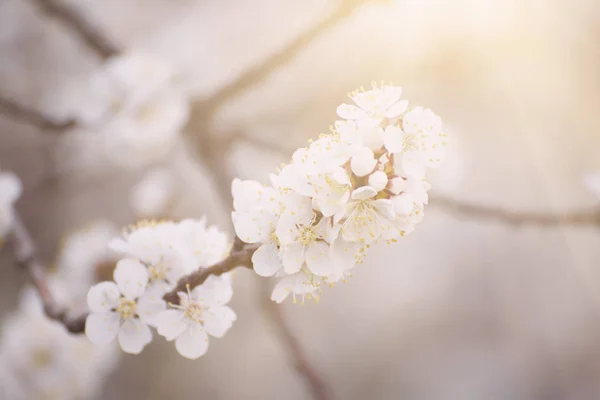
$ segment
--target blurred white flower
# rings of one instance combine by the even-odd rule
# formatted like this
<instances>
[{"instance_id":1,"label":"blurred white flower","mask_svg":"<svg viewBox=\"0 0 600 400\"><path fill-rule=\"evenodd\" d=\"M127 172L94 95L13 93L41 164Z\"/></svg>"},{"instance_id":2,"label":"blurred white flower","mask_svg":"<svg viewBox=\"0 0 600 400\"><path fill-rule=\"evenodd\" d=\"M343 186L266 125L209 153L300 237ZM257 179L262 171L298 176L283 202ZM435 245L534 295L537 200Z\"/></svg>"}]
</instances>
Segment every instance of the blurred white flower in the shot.
<instances>
[{"instance_id":1,"label":"blurred white flower","mask_svg":"<svg viewBox=\"0 0 600 400\"><path fill-rule=\"evenodd\" d=\"M148 281L148 273L144 265L135 260L129 259L119 260L114 272L114 282L102 282L92 287L88 293L87 302L91 312L86 319L85 332L90 341L96 344L106 344L118 337L119 344L124 353L139 354L152 339L152 333L148 325L152 324L154 319L165 307L165 303L159 298L153 298L146 293Z\"/></svg>"},{"instance_id":2,"label":"blurred white flower","mask_svg":"<svg viewBox=\"0 0 600 400\"><path fill-rule=\"evenodd\" d=\"M208 335L219 338L224 336L231 327L236 318L235 312L225 304L229 302L233 294L230 275L215 276L211 275L203 284L186 293L179 292L180 305L171 305L172 309L160 313L157 318L157 331L169 341L175 340L175 345L178 352L183 356L190 359L198 358L206 353L209 343Z\"/></svg>"},{"instance_id":3,"label":"blurred white flower","mask_svg":"<svg viewBox=\"0 0 600 400\"><path fill-rule=\"evenodd\" d=\"M107 246L108 241L117 234L117 230L109 221L95 221L85 228L71 234L65 239L57 258L56 265L55 277L66 285L70 295L74 297L86 294L88 289L102 273L102 269L114 267L118 261L117 254Z\"/></svg>"},{"instance_id":4,"label":"blurred white flower","mask_svg":"<svg viewBox=\"0 0 600 400\"><path fill-rule=\"evenodd\" d=\"M132 189L130 193L130 203L135 213L140 217L158 217L164 213L173 197L175 185L173 176L169 170L165 168L158 167L147 172L144 176Z\"/></svg>"},{"instance_id":5,"label":"blurred white flower","mask_svg":"<svg viewBox=\"0 0 600 400\"><path fill-rule=\"evenodd\" d=\"M187 120L189 112L189 100L177 84L177 77L163 61L152 56L138 52L129 52L109 59L88 81L78 86L68 85L50 99L54 103L62 103L62 106L50 104L48 107L55 118L61 120L74 119L89 137L89 141L82 141L79 145L83 147L90 146L94 147L93 153L100 153L117 164L125 166L138 166L163 156L169 152L175 143L181 129Z\"/></svg>"},{"instance_id":6,"label":"blurred white flower","mask_svg":"<svg viewBox=\"0 0 600 400\"><path fill-rule=\"evenodd\" d=\"M296 151L292 157L292 162L270 178L274 187L264 186L256 182L234 180L232 187L235 211L232 216L237 235L242 241L261 245L252 258L255 272L263 276L276 276L282 278L273 291L272 299L280 302L290 294L319 299L322 283L330 285L346 277L354 265L361 262L369 245L381 241L392 243L412 230L423 217L423 207L428 201L429 184L426 179L426 167L438 167L443 160L446 137L442 130L441 119L430 110L419 107L408 109L408 101L400 100L402 88L383 85L367 92L361 90L350 95L357 105L341 105L336 111L346 121L337 121L331 134L322 136L307 147Z\"/></svg>"},{"instance_id":7,"label":"blurred white flower","mask_svg":"<svg viewBox=\"0 0 600 400\"><path fill-rule=\"evenodd\" d=\"M0 172L0 243L5 235L10 231L14 220L14 214L13 205L20 196L22 191L22 185L20 180L15 174L8 172Z\"/></svg>"},{"instance_id":8,"label":"blurred white flower","mask_svg":"<svg viewBox=\"0 0 600 400\"><path fill-rule=\"evenodd\" d=\"M26 288L23 293L18 311L2 323L2 338L0 342L0 397L4 399L18 400L41 399L56 399L75 400L83 398L97 398L105 380L118 361L118 351L114 345L95 346L84 337L69 334L61 324L50 320L44 315L40 299L33 288Z\"/></svg>"}]
</instances>

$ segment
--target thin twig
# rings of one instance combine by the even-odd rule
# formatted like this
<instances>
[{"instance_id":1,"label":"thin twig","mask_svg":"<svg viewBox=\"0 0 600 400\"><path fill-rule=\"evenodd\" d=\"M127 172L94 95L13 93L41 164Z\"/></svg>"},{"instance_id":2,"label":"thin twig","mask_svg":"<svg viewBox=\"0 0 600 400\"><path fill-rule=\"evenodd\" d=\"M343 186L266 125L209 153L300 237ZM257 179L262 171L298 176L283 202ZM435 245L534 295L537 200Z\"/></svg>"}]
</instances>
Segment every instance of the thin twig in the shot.
<instances>
[{"instance_id":1,"label":"thin twig","mask_svg":"<svg viewBox=\"0 0 600 400\"><path fill-rule=\"evenodd\" d=\"M430 205L439 207L456 214L472 219L486 219L495 220L512 226L535 225L547 227L560 226L600 226L600 208L596 207L591 209L561 213L537 213L512 211L497 207L493 207L463 202L462 201L441 196L431 196Z\"/></svg>"},{"instance_id":2,"label":"thin twig","mask_svg":"<svg viewBox=\"0 0 600 400\"><path fill-rule=\"evenodd\" d=\"M30 278L42 301L44 312L49 319L62 323L68 331L72 333L80 333L84 331L85 327L85 316L81 316L74 318L69 317L68 310L57 303L49 287L46 269L38 259L36 253L36 247L31 237L19 215L17 213L14 223L13 230L9 239L12 244L16 263L24 270L28 272Z\"/></svg>"},{"instance_id":3,"label":"thin twig","mask_svg":"<svg viewBox=\"0 0 600 400\"><path fill-rule=\"evenodd\" d=\"M179 304L178 292L186 292L187 288L192 289L204 283L208 277L212 275L219 276L232 270L239 267L244 267L252 269L252 264L251 259L257 247L253 245L245 245L236 237L236 241L229 256L222 261L208 268L200 268L192 273L181 278L178 282L175 288L162 297L168 303L175 304Z\"/></svg>"},{"instance_id":4,"label":"thin twig","mask_svg":"<svg viewBox=\"0 0 600 400\"><path fill-rule=\"evenodd\" d=\"M263 302L263 307L266 313L270 318L274 326L277 330L278 334L286 348L286 352L297 371L305 380L309 387L313 398L319 400L331 400L335 398L335 395L322 376L307 358L299 342L288 325L283 314L281 306L269 300L270 294L270 288L266 281L262 280L261 284L263 288L261 295Z\"/></svg>"},{"instance_id":5,"label":"thin twig","mask_svg":"<svg viewBox=\"0 0 600 400\"><path fill-rule=\"evenodd\" d=\"M56 18L78 35L79 38L102 59L106 59L120 54L120 49L91 24L83 15L74 8L67 5L63 4L58 0L32 0L46 13Z\"/></svg>"},{"instance_id":6,"label":"thin twig","mask_svg":"<svg viewBox=\"0 0 600 400\"><path fill-rule=\"evenodd\" d=\"M48 131L60 133L71 128L75 127L76 123L74 120L70 120L62 122L57 122L37 111L25 107L11 100L0 97L0 114L3 114L15 120L22 121L46 131Z\"/></svg>"}]
</instances>

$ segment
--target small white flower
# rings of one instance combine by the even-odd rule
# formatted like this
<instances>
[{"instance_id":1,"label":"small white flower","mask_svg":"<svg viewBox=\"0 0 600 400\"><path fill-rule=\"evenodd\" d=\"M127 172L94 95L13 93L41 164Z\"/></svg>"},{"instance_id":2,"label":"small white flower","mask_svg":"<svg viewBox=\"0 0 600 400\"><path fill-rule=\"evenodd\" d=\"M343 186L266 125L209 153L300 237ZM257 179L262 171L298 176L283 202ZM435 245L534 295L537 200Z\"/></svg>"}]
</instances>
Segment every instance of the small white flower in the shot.
<instances>
[{"instance_id":1,"label":"small white flower","mask_svg":"<svg viewBox=\"0 0 600 400\"><path fill-rule=\"evenodd\" d=\"M106 344L118 337L119 345L125 353L139 354L152 339L152 334L148 326L153 320L165 307L164 301L158 299L154 300L145 295L148 282L148 273L145 266L134 260L124 259L118 263L114 273L114 282L102 282L92 287L88 293L87 301L91 312L86 319L85 332L91 342L98 344Z\"/></svg>"},{"instance_id":2,"label":"small white flower","mask_svg":"<svg viewBox=\"0 0 600 400\"><path fill-rule=\"evenodd\" d=\"M279 253L279 241L275 233L278 219L281 211L280 198L279 194L274 188L266 187L255 181L241 181L237 179L232 182L232 190L234 201L234 212L232 212L232 219L237 236L246 243L259 243L263 244L253 253L252 260L255 271L261 276L271 276L281 268L281 261Z\"/></svg>"},{"instance_id":3,"label":"small white flower","mask_svg":"<svg viewBox=\"0 0 600 400\"><path fill-rule=\"evenodd\" d=\"M147 268L150 284L156 296L161 292L165 293L173 288L179 278L197 268L192 249L187 242L180 240L182 235L177 224L170 222L163 222L157 223L144 221L133 227L123 238L115 238L109 244L112 249L121 253L126 256L137 259Z\"/></svg>"},{"instance_id":4,"label":"small white flower","mask_svg":"<svg viewBox=\"0 0 600 400\"><path fill-rule=\"evenodd\" d=\"M0 241L11 229L14 219L14 214L13 205L20 196L22 191L22 186L21 182L15 174L8 172L0 172Z\"/></svg>"},{"instance_id":5,"label":"small white flower","mask_svg":"<svg viewBox=\"0 0 600 400\"><path fill-rule=\"evenodd\" d=\"M205 354L208 348L209 343L208 334L220 338L229 330L236 318L235 312L225 304L229 302L232 296L231 279L227 275L219 277L211 276L201 285L186 293L179 292L180 305L171 305L174 309L168 310L159 314L157 318L157 329L159 334L163 336L169 341L175 340L175 345L178 352L183 356L190 359L196 359Z\"/></svg>"},{"instance_id":6,"label":"small white flower","mask_svg":"<svg viewBox=\"0 0 600 400\"><path fill-rule=\"evenodd\" d=\"M372 119L374 125L379 123L384 118L392 119L399 117L406 109L409 103L405 100L399 101L402 94L402 88L391 86L383 86L379 88L375 87L369 91L356 92L351 95L352 100L359 106L343 104L338 107L337 113L341 118L353 120L366 119Z\"/></svg>"}]
</instances>

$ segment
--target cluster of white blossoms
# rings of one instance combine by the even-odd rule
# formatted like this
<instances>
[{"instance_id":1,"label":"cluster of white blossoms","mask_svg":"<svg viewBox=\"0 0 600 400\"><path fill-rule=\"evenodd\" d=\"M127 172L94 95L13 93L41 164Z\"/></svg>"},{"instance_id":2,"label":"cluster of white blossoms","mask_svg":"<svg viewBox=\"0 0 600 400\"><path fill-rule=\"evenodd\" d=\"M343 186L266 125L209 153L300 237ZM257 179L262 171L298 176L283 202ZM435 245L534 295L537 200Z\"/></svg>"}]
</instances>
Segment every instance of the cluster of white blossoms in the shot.
<instances>
[{"instance_id":1,"label":"cluster of white blossoms","mask_svg":"<svg viewBox=\"0 0 600 400\"><path fill-rule=\"evenodd\" d=\"M342 104L336 112L343 120L336 121L331 133L321 136L307 147L297 150L293 155L292 162L271 177L271 186L266 186L254 181L235 180L232 185L234 201L233 221L237 235L243 242L261 244L252 257L254 269L259 275L281 277L272 294L272 300L282 302L290 293L318 300L322 284L331 285L345 278L355 265L362 262L366 250L371 244L382 242L390 243L413 230L415 224L421 221L430 186L426 179L426 167L437 168L443 160L447 137L442 128L441 119L429 109L409 106L407 100L401 100L402 88L382 85L369 91L359 90L350 95L356 105Z\"/></svg>"},{"instance_id":2,"label":"cluster of white blossoms","mask_svg":"<svg viewBox=\"0 0 600 400\"><path fill-rule=\"evenodd\" d=\"M89 146L84 151L89 157L102 155L124 166L139 165L162 156L171 149L188 117L189 111L189 100L183 89L178 83L178 78L166 64L161 60L139 52L130 52L111 58L83 84L79 84L53 97L49 112L60 120L72 119L77 121L77 127Z\"/></svg>"},{"instance_id":3,"label":"cluster of white blossoms","mask_svg":"<svg viewBox=\"0 0 600 400\"><path fill-rule=\"evenodd\" d=\"M3 239L10 231L14 220L14 212L13 205L20 196L22 191L22 185L17 176L9 172L0 172L0 244L2 243Z\"/></svg>"},{"instance_id":4,"label":"cluster of white blossoms","mask_svg":"<svg viewBox=\"0 0 600 400\"><path fill-rule=\"evenodd\" d=\"M179 293L180 305L168 304L163 300L164 294L174 289L180 278L200 268L212 266L228 256L231 246L226 235L214 227L207 227L205 220L187 220L179 222L146 222L133 227L120 238L113 239L110 243L111 248L121 253L125 257L119 260L114 271L114 281L101 282L89 290L87 300L91 312L87 318L85 332L91 341L99 344L108 343L117 338L122 350L128 353L139 354L152 339L151 326L169 341L174 340L177 351L186 358L195 359L204 354L208 347L208 336L221 337L230 329L237 315L226 305L233 295L231 277L227 274L209 277L201 286Z\"/></svg>"}]
</instances>

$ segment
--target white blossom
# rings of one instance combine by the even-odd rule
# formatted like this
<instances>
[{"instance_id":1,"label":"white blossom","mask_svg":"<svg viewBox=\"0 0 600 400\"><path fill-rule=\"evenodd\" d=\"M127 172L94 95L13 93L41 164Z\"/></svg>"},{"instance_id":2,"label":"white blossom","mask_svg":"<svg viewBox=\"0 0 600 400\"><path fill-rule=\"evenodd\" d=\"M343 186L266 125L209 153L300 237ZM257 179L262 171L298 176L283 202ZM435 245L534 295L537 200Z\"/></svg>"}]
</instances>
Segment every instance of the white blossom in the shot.
<instances>
[{"instance_id":1,"label":"white blossom","mask_svg":"<svg viewBox=\"0 0 600 400\"><path fill-rule=\"evenodd\" d=\"M180 305L171 305L172 309L160 313L157 318L157 331L169 341L175 341L175 346L178 352L183 356L190 359L196 359L205 354L209 344L209 335L219 338L224 336L236 319L236 314L231 308L225 305L229 302L232 296L231 280L228 275L217 276L211 275L203 284L191 290L188 288L187 293L179 291Z\"/></svg>"},{"instance_id":2,"label":"white blossom","mask_svg":"<svg viewBox=\"0 0 600 400\"><path fill-rule=\"evenodd\" d=\"M60 323L48 319L43 312L39 297L33 288L26 288L23 293L18 310L2 323L2 336L0 340L0 397L12 400L45 399L56 399L75 400L83 398L97 398L107 376L115 366L118 359L118 351L114 345L93 345L85 337L69 334Z\"/></svg>"},{"instance_id":3,"label":"white blossom","mask_svg":"<svg viewBox=\"0 0 600 400\"><path fill-rule=\"evenodd\" d=\"M148 325L152 325L155 317L166 307L162 299L156 299L149 296L146 292L148 281L148 273L146 267L137 261L130 259L119 260L114 272L114 282L102 282L92 287L88 293L87 302L91 312L86 319L85 332L91 342L98 344L106 344L118 337L119 345L124 352L138 355L152 339L152 333Z\"/></svg>"},{"instance_id":4,"label":"white blossom","mask_svg":"<svg viewBox=\"0 0 600 400\"><path fill-rule=\"evenodd\" d=\"M22 191L22 186L21 182L15 174L8 172L0 172L0 243L2 242L2 238L10 231L14 220L14 212L13 205L20 196Z\"/></svg>"},{"instance_id":5,"label":"white blossom","mask_svg":"<svg viewBox=\"0 0 600 400\"><path fill-rule=\"evenodd\" d=\"M409 108L407 100L401 100L402 88L384 85L371 90L354 92L351 96L356 105L342 105L336 110L343 121L336 121L330 135L322 135L306 147L294 152L291 162L271 177L272 188L253 181L233 181L234 210L232 217L237 235L242 241L261 245L252 257L255 272L262 276L275 276L280 279L273 292L272 300L282 302L290 294L319 299L322 285L330 285L349 276L353 267L362 262L368 247L377 242L392 243L413 230L415 225L421 221L430 186L426 177L427 167L438 167L443 159L447 137L443 131L440 118L430 110L419 107Z\"/></svg>"}]
</instances>

